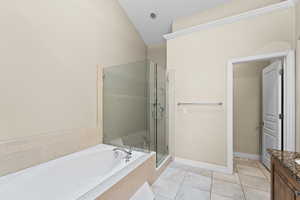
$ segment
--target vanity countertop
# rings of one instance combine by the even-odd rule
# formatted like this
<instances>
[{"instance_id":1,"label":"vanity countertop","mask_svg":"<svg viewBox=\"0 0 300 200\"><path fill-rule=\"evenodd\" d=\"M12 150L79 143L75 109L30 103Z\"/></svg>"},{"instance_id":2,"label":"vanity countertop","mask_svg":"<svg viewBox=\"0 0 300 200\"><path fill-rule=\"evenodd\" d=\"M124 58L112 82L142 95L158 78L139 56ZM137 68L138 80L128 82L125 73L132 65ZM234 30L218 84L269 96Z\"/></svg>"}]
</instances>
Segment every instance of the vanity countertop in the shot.
<instances>
[{"instance_id":1,"label":"vanity countertop","mask_svg":"<svg viewBox=\"0 0 300 200\"><path fill-rule=\"evenodd\" d=\"M295 162L296 159L300 159L300 153L296 152L283 151L271 149L268 149L269 154L274 158L278 160L285 168L289 170L292 176L299 182L300 182L300 165Z\"/></svg>"}]
</instances>

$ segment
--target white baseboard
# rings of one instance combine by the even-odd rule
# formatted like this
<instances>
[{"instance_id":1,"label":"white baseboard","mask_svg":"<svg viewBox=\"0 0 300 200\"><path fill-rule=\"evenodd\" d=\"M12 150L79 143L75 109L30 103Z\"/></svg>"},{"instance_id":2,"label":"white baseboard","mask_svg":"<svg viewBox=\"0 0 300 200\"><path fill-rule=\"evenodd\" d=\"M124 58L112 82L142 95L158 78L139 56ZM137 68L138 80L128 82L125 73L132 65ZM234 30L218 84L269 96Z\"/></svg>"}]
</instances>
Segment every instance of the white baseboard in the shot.
<instances>
[{"instance_id":1,"label":"white baseboard","mask_svg":"<svg viewBox=\"0 0 300 200\"><path fill-rule=\"evenodd\" d=\"M234 156L236 157L245 158L253 160L260 160L260 155L255 154L251 154L238 152L234 152Z\"/></svg>"},{"instance_id":2,"label":"white baseboard","mask_svg":"<svg viewBox=\"0 0 300 200\"><path fill-rule=\"evenodd\" d=\"M229 168L228 168L225 166L218 165L207 163L196 161L185 159L177 157L175 157L174 161L183 164L188 165L193 167L197 167L203 169L209 170L217 172L227 173L228 174L232 174L232 170Z\"/></svg>"}]
</instances>

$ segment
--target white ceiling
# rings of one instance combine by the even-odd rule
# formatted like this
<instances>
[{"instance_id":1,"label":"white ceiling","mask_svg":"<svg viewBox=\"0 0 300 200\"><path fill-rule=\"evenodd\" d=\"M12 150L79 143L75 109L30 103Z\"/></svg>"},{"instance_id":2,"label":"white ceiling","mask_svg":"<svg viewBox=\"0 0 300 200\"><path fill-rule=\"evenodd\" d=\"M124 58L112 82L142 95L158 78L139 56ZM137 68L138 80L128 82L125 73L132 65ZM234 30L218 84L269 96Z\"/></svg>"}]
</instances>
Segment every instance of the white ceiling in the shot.
<instances>
[{"instance_id":1,"label":"white ceiling","mask_svg":"<svg viewBox=\"0 0 300 200\"><path fill-rule=\"evenodd\" d=\"M164 42L163 35L171 32L171 27L173 20L179 17L188 16L193 14L204 10L218 5L229 0L119 0L120 4L123 8L134 25L141 35L147 45L154 44L158 44ZM153 12L157 14L157 18L154 20L150 18L150 13Z\"/></svg>"}]
</instances>

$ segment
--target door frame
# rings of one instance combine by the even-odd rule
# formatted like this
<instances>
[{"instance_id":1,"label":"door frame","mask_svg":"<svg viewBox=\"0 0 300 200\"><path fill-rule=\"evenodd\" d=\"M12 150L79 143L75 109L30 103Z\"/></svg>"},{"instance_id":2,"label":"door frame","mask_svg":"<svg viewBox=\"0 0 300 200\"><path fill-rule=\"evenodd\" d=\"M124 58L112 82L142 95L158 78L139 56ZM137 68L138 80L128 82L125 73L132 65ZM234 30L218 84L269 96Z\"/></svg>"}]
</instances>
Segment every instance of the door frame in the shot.
<instances>
[{"instance_id":1,"label":"door frame","mask_svg":"<svg viewBox=\"0 0 300 200\"><path fill-rule=\"evenodd\" d=\"M234 88L233 79L233 68L235 64L246 62L263 60L270 59L279 58L283 59L283 66L284 72L283 76L284 82L284 114L284 122L283 133L284 141L283 145L285 150L291 151L295 151L296 147L295 124L295 87L296 80L295 75L295 53L292 49L290 50L270 53L268 54L261 54L252 56L235 58L228 61L227 66L227 92L226 90L227 98L226 108L227 110L227 168L229 172L233 173L233 130L233 86Z\"/></svg>"}]
</instances>

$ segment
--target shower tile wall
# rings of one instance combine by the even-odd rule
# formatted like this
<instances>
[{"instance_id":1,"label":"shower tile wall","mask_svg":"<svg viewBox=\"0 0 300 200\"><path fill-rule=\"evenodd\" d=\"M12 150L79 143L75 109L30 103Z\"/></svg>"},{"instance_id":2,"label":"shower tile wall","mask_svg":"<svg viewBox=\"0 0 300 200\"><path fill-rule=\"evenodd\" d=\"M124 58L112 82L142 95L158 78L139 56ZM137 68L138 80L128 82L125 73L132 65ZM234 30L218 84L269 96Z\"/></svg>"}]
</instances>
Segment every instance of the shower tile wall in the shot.
<instances>
[{"instance_id":1,"label":"shower tile wall","mask_svg":"<svg viewBox=\"0 0 300 200\"><path fill-rule=\"evenodd\" d=\"M100 137L99 130L91 128L92 129L78 129L68 130L54 131L23 138L11 140L4 141L0 141L0 176L19 171L20 170L52 160L60 157L66 155L94 146L102 142Z\"/></svg>"}]
</instances>

